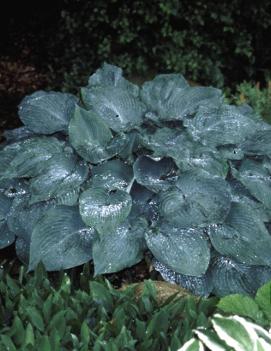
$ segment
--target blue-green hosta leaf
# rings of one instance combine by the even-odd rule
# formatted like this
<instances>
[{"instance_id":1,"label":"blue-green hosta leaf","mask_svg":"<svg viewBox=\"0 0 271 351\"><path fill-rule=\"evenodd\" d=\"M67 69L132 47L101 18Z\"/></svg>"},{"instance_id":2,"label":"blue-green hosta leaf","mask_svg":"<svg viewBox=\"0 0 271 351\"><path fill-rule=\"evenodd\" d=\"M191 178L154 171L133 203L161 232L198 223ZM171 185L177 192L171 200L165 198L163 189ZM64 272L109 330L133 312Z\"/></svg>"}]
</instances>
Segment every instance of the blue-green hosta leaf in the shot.
<instances>
[{"instance_id":1,"label":"blue-green hosta leaf","mask_svg":"<svg viewBox=\"0 0 271 351\"><path fill-rule=\"evenodd\" d=\"M182 90L180 89L175 91L165 104L162 111L160 113L162 120L182 120L185 118L192 116L197 112L200 107L213 105L215 106L220 105L222 97L221 91L217 89L210 87L189 87Z\"/></svg>"},{"instance_id":2,"label":"blue-green hosta leaf","mask_svg":"<svg viewBox=\"0 0 271 351\"><path fill-rule=\"evenodd\" d=\"M162 223L159 227L149 230L145 235L147 246L156 258L158 260L170 268L178 273L189 275L199 276L205 273L208 267L210 259L210 249L207 237L201 229L195 229L191 228L187 229L182 229L171 225L167 223Z\"/></svg>"},{"instance_id":3,"label":"blue-green hosta leaf","mask_svg":"<svg viewBox=\"0 0 271 351\"><path fill-rule=\"evenodd\" d=\"M251 265L267 265L271 266L271 258L270 254L271 250L271 237L263 222L255 214L253 208L241 203L232 203L231 209L226 219L224 224L218 225L215 224L209 227L208 233L213 246L220 254L231 257L240 262Z\"/></svg>"},{"instance_id":4,"label":"blue-green hosta leaf","mask_svg":"<svg viewBox=\"0 0 271 351\"><path fill-rule=\"evenodd\" d=\"M131 93L136 96L138 96L139 92L139 87L125 79L123 76L123 72L122 69L116 66L110 64L104 63L101 68L100 68L93 74L89 77L88 83L88 87L98 86L102 86L106 87L110 86L113 87L122 88L127 90Z\"/></svg>"},{"instance_id":5,"label":"blue-green hosta leaf","mask_svg":"<svg viewBox=\"0 0 271 351\"><path fill-rule=\"evenodd\" d=\"M195 143L188 134L184 131L176 129L177 128L172 129L166 127L157 129L155 133L148 135L141 136L141 142L144 147L153 151L152 157L172 157L179 168L183 171L198 169L202 169L211 174L212 175L216 175L225 178L227 174L228 168L227 162L223 159L213 150L200 144Z\"/></svg>"},{"instance_id":6,"label":"blue-green hosta leaf","mask_svg":"<svg viewBox=\"0 0 271 351\"><path fill-rule=\"evenodd\" d=\"M18 128L7 130L4 131L3 135L8 142L15 142L21 139L28 138L34 136L34 132L29 130L27 127L23 126Z\"/></svg>"},{"instance_id":7,"label":"blue-green hosta leaf","mask_svg":"<svg viewBox=\"0 0 271 351\"><path fill-rule=\"evenodd\" d=\"M148 134L145 129L140 137L140 141L143 146L148 149L152 151L154 157L171 157L174 159L184 156L184 150L193 150L193 142L186 132L182 130L176 128L172 129L170 128L165 127L159 128L152 134Z\"/></svg>"},{"instance_id":8,"label":"blue-green hosta leaf","mask_svg":"<svg viewBox=\"0 0 271 351\"><path fill-rule=\"evenodd\" d=\"M175 93L176 89L184 89L190 86L188 84L182 75L178 74L159 74L152 80L144 83L140 92L140 95L142 99L147 106L149 110L157 114L157 118L160 112L164 111L164 107L166 103Z\"/></svg>"},{"instance_id":9,"label":"blue-green hosta leaf","mask_svg":"<svg viewBox=\"0 0 271 351\"><path fill-rule=\"evenodd\" d=\"M20 261L26 265L30 264L29 263L30 247L30 240L29 242L25 240L22 238L18 237L16 240L15 245L16 254Z\"/></svg>"},{"instance_id":10,"label":"blue-green hosta leaf","mask_svg":"<svg viewBox=\"0 0 271 351\"><path fill-rule=\"evenodd\" d=\"M83 220L87 225L95 228L100 233L105 234L110 236L112 231L126 219L130 212L132 204L132 200L129 194L122 190L118 190L108 191L102 188L95 188L97 189L90 188L82 193L79 200L79 207L81 216Z\"/></svg>"},{"instance_id":11,"label":"blue-green hosta leaf","mask_svg":"<svg viewBox=\"0 0 271 351\"><path fill-rule=\"evenodd\" d=\"M91 184L92 188L103 187L108 190L112 190L116 189L125 190L133 179L133 172L132 167L119 160L111 160L100 165L99 165L92 168L92 178Z\"/></svg>"},{"instance_id":12,"label":"blue-green hosta leaf","mask_svg":"<svg viewBox=\"0 0 271 351\"><path fill-rule=\"evenodd\" d=\"M217 176L225 179L228 173L229 166L226 160L219 157L217 153L207 147L202 146L194 144L193 149L189 150L183 150L183 154L179 154L179 155L175 160L176 164L181 171L193 171L198 172L202 170L206 173L211 177L213 176Z\"/></svg>"},{"instance_id":13,"label":"blue-green hosta leaf","mask_svg":"<svg viewBox=\"0 0 271 351\"><path fill-rule=\"evenodd\" d=\"M95 231L91 228L86 228L82 221L77 207L59 206L49 210L36 225L31 236L29 271L33 270L41 260L45 266L46 270L50 271L66 269L80 265L92 259L92 243L95 236Z\"/></svg>"},{"instance_id":14,"label":"blue-green hosta leaf","mask_svg":"<svg viewBox=\"0 0 271 351\"><path fill-rule=\"evenodd\" d=\"M87 108L92 108L106 125L116 132L127 131L139 125L143 122L143 116L145 112L145 106L140 100L131 93L125 89L110 87L95 87L90 89L84 88L82 90L83 101Z\"/></svg>"},{"instance_id":15,"label":"blue-green hosta leaf","mask_svg":"<svg viewBox=\"0 0 271 351\"><path fill-rule=\"evenodd\" d=\"M186 275L175 272L169 268L165 265L154 258L152 263L155 269L160 273L164 280L173 283L177 284L184 288L188 290L195 295L207 297L209 296L213 289L211 275L209 270L203 275L198 277L196 276Z\"/></svg>"},{"instance_id":16,"label":"blue-green hosta leaf","mask_svg":"<svg viewBox=\"0 0 271 351\"><path fill-rule=\"evenodd\" d=\"M11 206L12 204L12 199L8 198L4 194L0 193L0 249L4 248L12 244L15 239L15 237L13 233L8 229L7 224L7 219L9 215Z\"/></svg>"},{"instance_id":17,"label":"blue-green hosta leaf","mask_svg":"<svg viewBox=\"0 0 271 351\"><path fill-rule=\"evenodd\" d=\"M248 190L242 183L235 179L231 179L229 183L231 187L231 191L232 201L237 203L241 203L251 208L256 216L257 217L263 222L269 222L271 219L271 210L266 208L261 202L255 201L255 198L252 196Z\"/></svg>"},{"instance_id":18,"label":"blue-green hosta leaf","mask_svg":"<svg viewBox=\"0 0 271 351\"><path fill-rule=\"evenodd\" d=\"M26 177L33 177L43 172L47 168L47 163L52 157L65 151L66 146L65 142L59 140L54 137L47 137L43 136L41 137L35 137L20 141L6 146L1 152L0 159L6 162L5 167L1 172L2 178L7 179Z\"/></svg>"},{"instance_id":19,"label":"blue-green hosta leaf","mask_svg":"<svg viewBox=\"0 0 271 351\"><path fill-rule=\"evenodd\" d=\"M69 129L69 139L72 145L80 156L92 163L98 163L111 158L121 151L126 144L126 139L121 135L113 138L113 136L110 130L99 116L92 110L88 111L76 106L74 115L70 122Z\"/></svg>"},{"instance_id":20,"label":"blue-green hosta leaf","mask_svg":"<svg viewBox=\"0 0 271 351\"><path fill-rule=\"evenodd\" d=\"M175 173L177 169L175 163L169 158L164 158L158 161L156 161L150 157L146 156L140 156L135 162L133 166L134 176L137 182L152 191L157 192L168 189L173 183L176 179L176 173Z\"/></svg>"},{"instance_id":21,"label":"blue-green hosta leaf","mask_svg":"<svg viewBox=\"0 0 271 351\"><path fill-rule=\"evenodd\" d=\"M15 234L9 230L9 229L6 222L0 222L0 249L2 249L11 245L15 240Z\"/></svg>"},{"instance_id":22,"label":"blue-green hosta leaf","mask_svg":"<svg viewBox=\"0 0 271 351\"><path fill-rule=\"evenodd\" d=\"M251 194L265 206L269 209L271 209L271 177L269 171L263 167L263 164L252 160L247 159L242 162L241 166L238 171L232 167L232 173L236 179L237 179L248 189Z\"/></svg>"},{"instance_id":23,"label":"blue-green hosta leaf","mask_svg":"<svg viewBox=\"0 0 271 351\"><path fill-rule=\"evenodd\" d=\"M66 131L68 126L69 121L72 116L77 98L71 94L56 92L38 91L25 97L19 105L19 116L21 120L28 129L36 133L45 134L52 134L59 131Z\"/></svg>"},{"instance_id":24,"label":"blue-green hosta leaf","mask_svg":"<svg viewBox=\"0 0 271 351\"><path fill-rule=\"evenodd\" d=\"M222 158L228 160L241 160L244 158L244 154L240 147L238 147L235 145L229 144L231 145L222 145L217 147L218 153L219 151L219 156L221 155Z\"/></svg>"},{"instance_id":25,"label":"blue-green hosta leaf","mask_svg":"<svg viewBox=\"0 0 271 351\"><path fill-rule=\"evenodd\" d=\"M110 232L110 235L103 236L99 238L96 238L93 244L93 256L95 271L95 275L116 272L133 265L139 262L142 258L145 247L144 242L144 232L147 228L147 224L145 220L138 217L136 221L130 222L127 220Z\"/></svg>"},{"instance_id":26,"label":"blue-green hosta leaf","mask_svg":"<svg viewBox=\"0 0 271 351\"><path fill-rule=\"evenodd\" d=\"M257 128L257 124L255 120L240 112L237 107L229 105L221 105L217 107L206 107L199 109L199 110L193 119L186 119L184 123L189 133L193 138L194 140L210 147L215 146L231 144L237 144L241 142L246 138L254 134Z\"/></svg>"},{"instance_id":27,"label":"blue-green hosta leaf","mask_svg":"<svg viewBox=\"0 0 271 351\"><path fill-rule=\"evenodd\" d=\"M185 172L180 176L175 184L176 186L160 194L160 206L159 210L162 217L169 220L176 225L183 228L196 227L204 227L209 224L223 223L230 209L231 199L230 189L226 181L221 178L211 178L207 175L196 172Z\"/></svg>"},{"instance_id":28,"label":"blue-green hosta leaf","mask_svg":"<svg viewBox=\"0 0 271 351\"><path fill-rule=\"evenodd\" d=\"M5 180L0 180L0 192L4 194L6 197L11 198L21 197L26 195L29 191L28 182L24 180L14 179L3 179Z\"/></svg>"},{"instance_id":29,"label":"blue-green hosta leaf","mask_svg":"<svg viewBox=\"0 0 271 351\"><path fill-rule=\"evenodd\" d=\"M30 195L22 197L18 197L13 200L9 215L7 221L8 226L11 231L16 234L17 237L21 238L30 243L31 235L34 228L37 223L41 218L50 208L54 208L53 204L46 202L42 202L31 205L29 201L30 201Z\"/></svg>"},{"instance_id":30,"label":"blue-green hosta leaf","mask_svg":"<svg viewBox=\"0 0 271 351\"><path fill-rule=\"evenodd\" d=\"M79 161L74 154L59 154L47 162L47 167L44 173L35 178L30 181L31 199L30 203L34 203L53 199L58 203L72 206L76 203L78 198L80 185L86 180L88 173L88 168L85 162Z\"/></svg>"},{"instance_id":31,"label":"blue-green hosta leaf","mask_svg":"<svg viewBox=\"0 0 271 351\"><path fill-rule=\"evenodd\" d=\"M271 130L269 129L267 130L262 130L258 131L254 134L248 136L248 137L240 146L244 153L248 155L264 155L271 156Z\"/></svg>"},{"instance_id":32,"label":"blue-green hosta leaf","mask_svg":"<svg viewBox=\"0 0 271 351\"><path fill-rule=\"evenodd\" d=\"M159 218L158 209L158 200L156 194L147 189L136 182L132 186L130 194L132 198L132 208L129 216L135 218L141 217L145 217L147 220L153 224L157 222Z\"/></svg>"},{"instance_id":33,"label":"blue-green hosta leaf","mask_svg":"<svg viewBox=\"0 0 271 351\"><path fill-rule=\"evenodd\" d=\"M241 263L239 263L232 259L228 257L224 256L218 256L213 259L210 268L212 275L212 279L214 288L213 293L218 296L224 296L238 293L248 295L253 295L257 290L260 286L260 282L256 277L254 268L248 265Z\"/></svg>"}]
</instances>

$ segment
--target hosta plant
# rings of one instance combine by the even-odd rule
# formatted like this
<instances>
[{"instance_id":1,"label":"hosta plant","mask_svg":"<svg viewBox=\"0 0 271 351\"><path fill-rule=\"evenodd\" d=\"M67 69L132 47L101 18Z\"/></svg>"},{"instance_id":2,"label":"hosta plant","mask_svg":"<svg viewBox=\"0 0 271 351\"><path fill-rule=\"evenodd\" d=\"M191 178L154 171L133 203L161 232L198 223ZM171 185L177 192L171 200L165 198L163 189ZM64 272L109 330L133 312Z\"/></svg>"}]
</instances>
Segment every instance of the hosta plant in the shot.
<instances>
[{"instance_id":1,"label":"hosta plant","mask_svg":"<svg viewBox=\"0 0 271 351\"><path fill-rule=\"evenodd\" d=\"M147 249L154 256L154 265L165 279L177 283L199 295L239 293L254 294L257 288L271 278L271 238L270 234L271 212L271 127L257 117L249 106L225 105L221 91L211 87L191 87L180 74L162 74L138 87L125 79L120 68L105 64L89 78L88 85L81 89L79 97L65 93L39 91L24 98L19 107L19 115L24 127L5 132L6 141L2 144L0 154L0 212L1 220L0 247L4 248L15 241L17 255L32 271L41 260L48 271L66 269L93 260L96 275L119 271L140 261Z\"/></svg>"}]
</instances>

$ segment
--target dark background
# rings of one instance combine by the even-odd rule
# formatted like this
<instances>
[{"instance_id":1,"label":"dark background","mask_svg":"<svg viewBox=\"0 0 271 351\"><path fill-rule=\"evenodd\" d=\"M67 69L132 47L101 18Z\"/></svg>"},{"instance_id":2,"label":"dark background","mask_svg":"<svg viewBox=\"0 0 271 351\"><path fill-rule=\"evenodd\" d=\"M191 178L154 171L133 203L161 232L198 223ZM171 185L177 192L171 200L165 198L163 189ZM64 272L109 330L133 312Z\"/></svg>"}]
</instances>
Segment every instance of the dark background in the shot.
<instances>
[{"instance_id":1,"label":"dark background","mask_svg":"<svg viewBox=\"0 0 271 351\"><path fill-rule=\"evenodd\" d=\"M188 79L204 85L212 85L223 88L228 87L234 91L237 84L243 81L254 81L264 85L271 73L271 1L263 0L256 3L242 0L222 1L212 1L167 0L148 2L141 0L130 1L120 0L59 0L55 1L6 1L1 5L0 14L0 129L18 126L17 105L23 96L39 89L50 89L71 91L76 92L79 86L84 85L88 76L105 61L122 67L127 76L139 82L150 78L158 72L180 72Z\"/></svg>"}]
</instances>

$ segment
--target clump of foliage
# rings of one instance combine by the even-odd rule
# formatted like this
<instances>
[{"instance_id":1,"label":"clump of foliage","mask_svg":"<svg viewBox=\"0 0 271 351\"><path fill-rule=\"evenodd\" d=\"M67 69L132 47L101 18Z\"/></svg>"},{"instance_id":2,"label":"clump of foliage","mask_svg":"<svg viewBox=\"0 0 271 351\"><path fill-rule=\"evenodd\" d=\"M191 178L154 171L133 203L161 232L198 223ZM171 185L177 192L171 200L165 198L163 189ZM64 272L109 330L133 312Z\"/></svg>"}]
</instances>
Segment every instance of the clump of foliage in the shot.
<instances>
[{"instance_id":1,"label":"clump of foliage","mask_svg":"<svg viewBox=\"0 0 271 351\"><path fill-rule=\"evenodd\" d=\"M42 351L79 350L111 351L118 350L176 350L185 342L193 336L192 330L198 326L206 327L211 326L208 318L214 311L217 298L199 300L192 296L181 297L171 296L165 301L159 302L155 285L150 281L145 281L144 288L139 295L136 285L123 290L115 290L108 281L100 280L91 280L86 264L80 278L80 289L74 289L67 273L62 273L51 283L42 265L38 265L34 275L24 273L23 266L18 279L12 279L6 272L2 273L0 283L0 349L13 351L18 350L38 350Z\"/></svg>"},{"instance_id":2,"label":"clump of foliage","mask_svg":"<svg viewBox=\"0 0 271 351\"><path fill-rule=\"evenodd\" d=\"M192 2L188 0L161 0L150 3L140 0L136 0L131 3L124 0L101 1L97 0L88 1L80 0L75 1L65 0L62 10L61 20L57 29L54 40L49 40L52 66L52 84L58 81L61 88L65 87L70 89L79 84L85 85L88 74L100 65L101 60L113 62L123 68L127 73L145 76L150 72L181 72L192 80L206 84L213 84L217 86L234 85L246 79L261 79L263 70L267 71L270 67L271 54L269 42L269 30L271 23L270 0L264 0L260 3L251 3L249 7L245 1L238 0L214 2L213 0L198 0Z\"/></svg>"},{"instance_id":3,"label":"clump of foliage","mask_svg":"<svg viewBox=\"0 0 271 351\"><path fill-rule=\"evenodd\" d=\"M271 81L269 81L266 87L261 88L259 84L255 84L248 82L244 82L237 87L237 93L234 98L235 102L239 103L247 103L252 106L254 110L258 113L258 115L265 119L269 123L271 123Z\"/></svg>"},{"instance_id":4,"label":"clump of foliage","mask_svg":"<svg viewBox=\"0 0 271 351\"><path fill-rule=\"evenodd\" d=\"M66 93L39 91L24 98L19 107L19 116L25 127L5 132L6 140L0 153L1 248L6 247L15 241L17 255L32 271L41 260L48 271L71 268L93 260L96 275L115 272L138 263L147 249L153 254L155 266L167 280L176 282L196 294L207 296L211 293L222 295L239 292L254 294L259 286L271 278L271 238L270 234L271 210L271 144L271 126L255 117L253 110L247 106L236 106L225 104L220 90L210 87L191 87L180 74L162 74L138 87L123 78L121 69L106 63L89 78L88 86L81 89L80 98Z\"/></svg>"},{"instance_id":5,"label":"clump of foliage","mask_svg":"<svg viewBox=\"0 0 271 351\"><path fill-rule=\"evenodd\" d=\"M115 290L107 280L90 280L89 264L85 264L75 287L67 273L62 272L52 277L48 276L42 264L40 263L33 274L25 274L24 266L20 268L19 276L16 280L10 276L6 267L0 271L0 349L13 351L18 350L28 351L33 350L49 351L70 350L118 351L127 350L166 350L170 351L183 350L203 350L203 344L213 351L231 349L226 345L232 345L232 350L269 350L265 344L270 342L270 335L267 331L271 324L270 282L258 290L255 299L240 295L228 296L220 300L214 297L206 299L185 295L180 296L172 295L165 300L160 301L156 285L151 281L145 281L143 289L138 290L138 285L134 285L122 290ZM264 348L253 347L256 342ZM245 317L245 320L232 314ZM235 345L241 345L238 349Z\"/></svg>"}]
</instances>

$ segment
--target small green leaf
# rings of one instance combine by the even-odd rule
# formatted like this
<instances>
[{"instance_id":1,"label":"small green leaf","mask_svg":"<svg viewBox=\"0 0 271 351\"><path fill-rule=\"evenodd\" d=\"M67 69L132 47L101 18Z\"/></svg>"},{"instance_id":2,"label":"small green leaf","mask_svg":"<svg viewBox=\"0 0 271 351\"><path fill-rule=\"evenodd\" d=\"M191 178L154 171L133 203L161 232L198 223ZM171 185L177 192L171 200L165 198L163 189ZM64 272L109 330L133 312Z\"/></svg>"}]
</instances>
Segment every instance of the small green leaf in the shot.
<instances>
[{"instance_id":1,"label":"small green leaf","mask_svg":"<svg viewBox=\"0 0 271 351\"><path fill-rule=\"evenodd\" d=\"M111 310L113 305L113 300L112 296L106 288L105 286L100 283L93 281L90 284L90 288L92 297L95 302L104 306L106 310Z\"/></svg>"},{"instance_id":2,"label":"small green leaf","mask_svg":"<svg viewBox=\"0 0 271 351\"><path fill-rule=\"evenodd\" d=\"M61 338L64 336L66 329L66 322L65 317L66 311L64 310L65 311L60 311L55 314L50 321L48 329L52 331L57 331L57 337ZM54 337L55 339L55 336Z\"/></svg>"},{"instance_id":3,"label":"small green leaf","mask_svg":"<svg viewBox=\"0 0 271 351\"><path fill-rule=\"evenodd\" d=\"M90 335L89 328L86 322L87 321L83 321L82 325L81 326L80 333L81 341L85 347L86 346L89 344L90 339Z\"/></svg>"},{"instance_id":4,"label":"small green leaf","mask_svg":"<svg viewBox=\"0 0 271 351\"><path fill-rule=\"evenodd\" d=\"M46 335L45 335L41 337L39 343L38 350L41 351L51 351L52 349L50 343L49 337Z\"/></svg>"},{"instance_id":5,"label":"small green leaf","mask_svg":"<svg viewBox=\"0 0 271 351\"><path fill-rule=\"evenodd\" d=\"M35 338L33 328L31 324L29 323L28 322L26 329L24 344L25 346L30 345L35 346Z\"/></svg>"},{"instance_id":6,"label":"small green leaf","mask_svg":"<svg viewBox=\"0 0 271 351\"><path fill-rule=\"evenodd\" d=\"M255 299L256 303L258 304L265 315L269 322L271 322L271 282L268 282L260 288L257 292Z\"/></svg>"},{"instance_id":7,"label":"small green leaf","mask_svg":"<svg viewBox=\"0 0 271 351\"><path fill-rule=\"evenodd\" d=\"M204 351L204 347L202 343L198 340L194 338L192 338L183 345L178 351Z\"/></svg>"},{"instance_id":8,"label":"small green leaf","mask_svg":"<svg viewBox=\"0 0 271 351\"><path fill-rule=\"evenodd\" d=\"M42 316L38 310L34 307L28 307L26 310L26 312L33 326L34 326L42 332L43 332L45 328L44 323Z\"/></svg>"},{"instance_id":9,"label":"small green leaf","mask_svg":"<svg viewBox=\"0 0 271 351\"><path fill-rule=\"evenodd\" d=\"M25 332L23 324L20 318L16 315L14 318L12 326L9 332L9 336L13 336L14 341L17 345L21 345L23 342L25 338Z\"/></svg>"},{"instance_id":10,"label":"small green leaf","mask_svg":"<svg viewBox=\"0 0 271 351\"><path fill-rule=\"evenodd\" d=\"M5 350L4 348L3 351L6 350L12 351L16 351L17 349L11 339L8 335L0 335L1 341L4 346L5 346ZM0 345L1 347L1 343Z\"/></svg>"},{"instance_id":11,"label":"small green leaf","mask_svg":"<svg viewBox=\"0 0 271 351\"><path fill-rule=\"evenodd\" d=\"M251 298L247 296L236 294L232 295L229 295L222 298L219 302L217 306L218 308L224 312L231 314L236 314L242 316L251 318L255 322L260 324L264 323L264 318L263 313L259 308L258 304Z\"/></svg>"}]
</instances>

